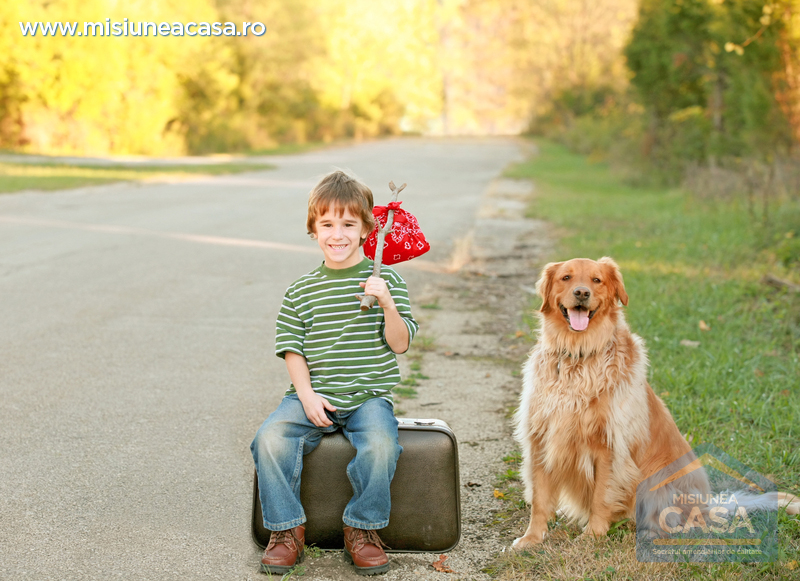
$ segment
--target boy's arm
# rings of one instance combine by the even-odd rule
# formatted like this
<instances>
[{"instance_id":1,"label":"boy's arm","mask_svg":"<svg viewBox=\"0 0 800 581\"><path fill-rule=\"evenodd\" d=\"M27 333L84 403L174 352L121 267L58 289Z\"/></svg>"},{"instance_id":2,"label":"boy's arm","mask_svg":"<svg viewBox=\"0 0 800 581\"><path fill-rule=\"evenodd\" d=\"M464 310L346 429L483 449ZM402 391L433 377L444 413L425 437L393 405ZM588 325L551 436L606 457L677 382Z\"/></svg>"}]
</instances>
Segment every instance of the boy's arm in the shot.
<instances>
[{"instance_id":1,"label":"boy's arm","mask_svg":"<svg viewBox=\"0 0 800 581\"><path fill-rule=\"evenodd\" d=\"M384 334L387 344L394 353L404 353L410 347L410 337L408 328L397 308L388 288L386 281L380 277L370 276L365 283L359 283L365 290L365 294L375 296L384 313Z\"/></svg>"},{"instance_id":2,"label":"boy's arm","mask_svg":"<svg viewBox=\"0 0 800 581\"><path fill-rule=\"evenodd\" d=\"M313 424L319 427L326 427L332 425L332 421L325 415L325 410L336 411L335 407L326 399L315 392L311 386L309 369L305 357L293 352L285 352L285 360L288 372L302 404L307 417Z\"/></svg>"}]
</instances>

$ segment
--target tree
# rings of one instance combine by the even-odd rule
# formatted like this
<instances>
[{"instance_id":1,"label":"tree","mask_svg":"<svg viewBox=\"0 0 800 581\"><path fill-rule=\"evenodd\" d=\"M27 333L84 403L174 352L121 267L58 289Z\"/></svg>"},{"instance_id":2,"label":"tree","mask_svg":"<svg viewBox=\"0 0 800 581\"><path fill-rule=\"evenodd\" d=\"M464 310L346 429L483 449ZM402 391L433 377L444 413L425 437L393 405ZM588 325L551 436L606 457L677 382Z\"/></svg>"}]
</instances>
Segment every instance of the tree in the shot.
<instances>
[{"instance_id":1,"label":"tree","mask_svg":"<svg viewBox=\"0 0 800 581\"><path fill-rule=\"evenodd\" d=\"M780 55L776 41L781 30L781 24L763 16L772 9L761 0L643 0L630 42L624 51L633 75L632 81L649 116L649 129L644 146L646 155L662 164L675 163L677 171L688 161L716 160L718 156L752 154L786 146L786 124L775 101L773 77L780 68Z\"/></svg>"}]
</instances>

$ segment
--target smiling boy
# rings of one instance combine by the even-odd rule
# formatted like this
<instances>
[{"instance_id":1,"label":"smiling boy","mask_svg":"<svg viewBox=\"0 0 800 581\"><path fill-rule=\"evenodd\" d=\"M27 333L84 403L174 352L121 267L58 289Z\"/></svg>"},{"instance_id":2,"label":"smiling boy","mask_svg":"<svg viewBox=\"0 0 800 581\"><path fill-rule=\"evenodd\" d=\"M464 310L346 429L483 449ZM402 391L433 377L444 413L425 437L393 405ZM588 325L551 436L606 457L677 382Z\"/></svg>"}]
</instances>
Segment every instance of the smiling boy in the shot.
<instances>
[{"instance_id":1,"label":"smiling boy","mask_svg":"<svg viewBox=\"0 0 800 581\"><path fill-rule=\"evenodd\" d=\"M360 247L374 227L372 193L364 184L339 170L324 177L313 189L309 198L307 228L322 250L324 263L288 287L277 319L276 354L285 360L292 384L278 408L263 422L251 446L257 472L265 528L273 532L261 561L263 572L284 574L303 559L305 513L299 499L303 455L315 449L323 435L341 428L357 452L347 469L354 493L343 514L345 551L359 574L385 573L389 563L376 530L388 526L391 503L389 489L400 452L391 389L401 381L395 354L406 352L419 326L412 317L405 281L391 268L383 267L380 277L372 276L372 261L362 257ZM377 297L377 306L363 313L355 295L363 292Z\"/></svg>"}]
</instances>

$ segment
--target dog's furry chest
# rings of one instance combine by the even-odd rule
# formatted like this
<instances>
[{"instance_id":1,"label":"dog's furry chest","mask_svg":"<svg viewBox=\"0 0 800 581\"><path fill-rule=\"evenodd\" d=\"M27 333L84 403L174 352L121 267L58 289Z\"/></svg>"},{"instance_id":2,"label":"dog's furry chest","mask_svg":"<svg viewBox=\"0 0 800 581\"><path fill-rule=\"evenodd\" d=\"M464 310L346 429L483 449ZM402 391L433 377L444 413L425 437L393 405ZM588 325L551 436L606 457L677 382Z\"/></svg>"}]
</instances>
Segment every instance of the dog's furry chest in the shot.
<instances>
[{"instance_id":1,"label":"dog's furry chest","mask_svg":"<svg viewBox=\"0 0 800 581\"><path fill-rule=\"evenodd\" d=\"M605 348L587 355L571 356L553 351L543 343L536 344L523 368L523 389L521 405L517 418L520 430L531 437L564 443L589 443L613 447L618 435L628 432L626 424L646 422L648 413L646 399L646 355L638 337L627 335L624 341L610 341Z\"/></svg>"},{"instance_id":2,"label":"dog's furry chest","mask_svg":"<svg viewBox=\"0 0 800 581\"><path fill-rule=\"evenodd\" d=\"M608 357L604 354L585 357L533 357L525 374L525 386L530 396L528 408L530 431L543 435L551 430L560 439L593 439L604 434L608 413L608 401L619 381L618 374L608 372Z\"/></svg>"}]
</instances>

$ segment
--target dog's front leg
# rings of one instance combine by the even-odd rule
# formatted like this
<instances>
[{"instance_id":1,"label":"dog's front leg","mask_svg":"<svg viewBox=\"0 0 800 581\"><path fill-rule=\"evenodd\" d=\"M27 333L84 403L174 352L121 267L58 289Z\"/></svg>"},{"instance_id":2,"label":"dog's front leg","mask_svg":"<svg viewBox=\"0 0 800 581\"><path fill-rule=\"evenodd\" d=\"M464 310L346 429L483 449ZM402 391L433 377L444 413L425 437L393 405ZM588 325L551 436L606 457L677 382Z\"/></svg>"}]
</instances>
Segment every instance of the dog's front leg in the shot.
<instances>
[{"instance_id":1,"label":"dog's front leg","mask_svg":"<svg viewBox=\"0 0 800 581\"><path fill-rule=\"evenodd\" d=\"M550 474L546 472L545 467L540 463L531 460L530 475L533 485L533 493L530 523L524 536L516 539L511 547L517 550L521 550L542 542L548 529L547 522L555 513L555 504L557 492Z\"/></svg>"},{"instance_id":2,"label":"dog's front leg","mask_svg":"<svg viewBox=\"0 0 800 581\"><path fill-rule=\"evenodd\" d=\"M583 536L592 535L596 537L605 536L610 528L611 518L611 505L609 497L609 489L611 485L611 449L603 448L596 454L595 461L594 488L593 487L591 510L589 521L584 530Z\"/></svg>"}]
</instances>

